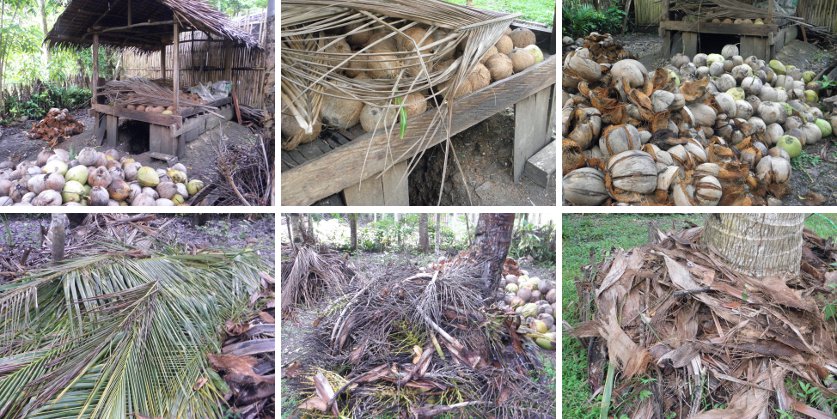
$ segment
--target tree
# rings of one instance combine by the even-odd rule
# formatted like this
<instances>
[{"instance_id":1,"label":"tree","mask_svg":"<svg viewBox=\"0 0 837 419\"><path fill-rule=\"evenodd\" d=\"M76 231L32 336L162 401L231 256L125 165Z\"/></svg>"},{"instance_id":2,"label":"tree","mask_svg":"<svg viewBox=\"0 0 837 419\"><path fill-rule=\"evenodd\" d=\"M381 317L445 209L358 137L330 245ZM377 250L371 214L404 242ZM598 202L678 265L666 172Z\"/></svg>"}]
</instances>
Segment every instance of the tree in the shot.
<instances>
[{"instance_id":1,"label":"tree","mask_svg":"<svg viewBox=\"0 0 837 419\"><path fill-rule=\"evenodd\" d=\"M489 297L498 286L501 278L503 264L507 256L511 241L514 222L514 214L485 213L480 215L476 226L474 243L471 250L477 260L485 260L485 268L483 276L485 287L483 293L485 297Z\"/></svg>"},{"instance_id":2,"label":"tree","mask_svg":"<svg viewBox=\"0 0 837 419\"><path fill-rule=\"evenodd\" d=\"M353 213L348 214L350 233L350 249L353 251L357 249L357 236L358 218L358 214Z\"/></svg>"},{"instance_id":3,"label":"tree","mask_svg":"<svg viewBox=\"0 0 837 419\"><path fill-rule=\"evenodd\" d=\"M437 213L435 221L435 255L438 257L440 253L441 235L441 214Z\"/></svg>"},{"instance_id":4,"label":"tree","mask_svg":"<svg viewBox=\"0 0 837 419\"><path fill-rule=\"evenodd\" d=\"M701 242L707 249L720 256L735 270L756 277L763 277L775 275L798 275L800 271L803 237L804 214L754 214L739 213L735 214L708 214L705 218L705 224Z\"/></svg>"},{"instance_id":5,"label":"tree","mask_svg":"<svg viewBox=\"0 0 837 419\"><path fill-rule=\"evenodd\" d=\"M421 252L425 254L429 252L428 222L428 214L424 213L419 214L419 247Z\"/></svg>"}]
</instances>

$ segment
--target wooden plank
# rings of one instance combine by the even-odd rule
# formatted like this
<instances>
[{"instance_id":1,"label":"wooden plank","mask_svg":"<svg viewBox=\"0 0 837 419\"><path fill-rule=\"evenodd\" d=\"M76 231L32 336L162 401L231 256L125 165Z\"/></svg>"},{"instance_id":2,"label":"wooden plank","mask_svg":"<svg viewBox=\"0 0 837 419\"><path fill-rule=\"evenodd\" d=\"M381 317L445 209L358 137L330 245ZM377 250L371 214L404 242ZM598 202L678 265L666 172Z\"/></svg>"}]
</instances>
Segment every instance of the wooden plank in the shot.
<instances>
[{"instance_id":1,"label":"wooden plank","mask_svg":"<svg viewBox=\"0 0 837 419\"><path fill-rule=\"evenodd\" d=\"M99 112L94 112L94 121L96 121L96 126L95 135L98 140L100 145L104 145L105 141L106 125L106 118L105 114L97 113Z\"/></svg>"},{"instance_id":2,"label":"wooden plank","mask_svg":"<svg viewBox=\"0 0 837 419\"><path fill-rule=\"evenodd\" d=\"M514 182L519 182L526 162L529 158L541 149L548 143L550 136L547 132L550 126L549 109L549 101L553 88L550 86L530 96L515 105L515 132L513 152L513 174Z\"/></svg>"},{"instance_id":3,"label":"wooden plank","mask_svg":"<svg viewBox=\"0 0 837 419\"><path fill-rule=\"evenodd\" d=\"M282 173L282 205L310 205L318 200L343 190L357 183L358 179L379 173L393 163L387 156L394 156L400 161L410 158L422 148L426 149L444 140L448 137L439 129L432 138L424 138L427 127L433 122L434 112L430 111L411 119L404 139L388 143L385 133L366 134L314 161L309 162ZM519 101L556 83L556 68L557 56L551 56L539 64L478 91L454 101L450 130L453 135L473 126ZM359 170L366 158L366 167L363 174ZM408 153L411 147L415 148Z\"/></svg>"},{"instance_id":4,"label":"wooden plank","mask_svg":"<svg viewBox=\"0 0 837 419\"><path fill-rule=\"evenodd\" d=\"M118 140L118 117L111 115L106 115L106 147L115 148L117 144Z\"/></svg>"},{"instance_id":5,"label":"wooden plank","mask_svg":"<svg viewBox=\"0 0 837 419\"><path fill-rule=\"evenodd\" d=\"M160 113L152 113L133 110L129 110L125 108L116 108L112 106L103 104L93 104L92 109L97 112L109 115L113 115L121 118L139 121L157 125L164 125L168 126L173 125L182 125L182 117L175 115L164 115Z\"/></svg>"},{"instance_id":6,"label":"wooden plank","mask_svg":"<svg viewBox=\"0 0 837 419\"><path fill-rule=\"evenodd\" d=\"M164 161L169 165L176 164L179 160L176 156L168 154L157 152L148 152L148 156L153 159Z\"/></svg>"},{"instance_id":7,"label":"wooden plank","mask_svg":"<svg viewBox=\"0 0 837 419\"><path fill-rule=\"evenodd\" d=\"M539 185L544 187L555 186L556 182L557 146L557 142L553 141L538 152L527 161L524 170L524 175Z\"/></svg>"},{"instance_id":8,"label":"wooden plank","mask_svg":"<svg viewBox=\"0 0 837 419\"><path fill-rule=\"evenodd\" d=\"M153 124L149 126L149 151L173 155L178 155L178 139L172 135L172 130L170 126L154 125Z\"/></svg>"},{"instance_id":9,"label":"wooden plank","mask_svg":"<svg viewBox=\"0 0 837 419\"><path fill-rule=\"evenodd\" d=\"M694 32L682 32L683 54L687 56L691 57L697 54L698 46L698 33Z\"/></svg>"},{"instance_id":10,"label":"wooden plank","mask_svg":"<svg viewBox=\"0 0 837 419\"><path fill-rule=\"evenodd\" d=\"M164 79L166 78L166 47L168 47L164 44L161 48L160 53L160 62L161 74L161 78Z\"/></svg>"},{"instance_id":11,"label":"wooden plank","mask_svg":"<svg viewBox=\"0 0 837 419\"><path fill-rule=\"evenodd\" d=\"M719 34L736 35L766 36L771 32L777 32L778 26L774 24L765 24L761 25L749 24L720 23L698 22L672 21L664 21L659 23L662 29L668 30L690 32L713 33Z\"/></svg>"},{"instance_id":12,"label":"wooden plank","mask_svg":"<svg viewBox=\"0 0 837 419\"><path fill-rule=\"evenodd\" d=\"M385 206L383 180L375 175L357 184L347 187L343 192L344 198L347 206Z\"/></svg>"},{"instance_id":13,"label":"wooden plank","mask_svg":"<svg viewBox=\"0 0 837 419\"><path fill-rule=\"evenodd\" d=\"M281 154L280 152L280 159L282 163L283 167L283 171L297 166L298 164L297 162L293 160L290 156L291 153L286 152L282 152Z\"/></svg>"},{"instance_id":14,"label":"wooden plank","mask_svg":"<svg viewBox=\"0 0 837 419\"><path fill-rule=\"evenodd\" d=\"M391 206L409 206L409 192L407 171L408 169L408 162L404 161L397 164L382 174L382 179L384 199L384 205Z\"/></svg>"},{"instance_id":15,"label":"wooden plank","mask_svg":"<svg viewBox=\"0 0 837 419\"><path fill-rule=\"evenodd\" d=\"M296 150L291 150L293 151L284 151L279 154L286 155L287 155L289 159L295 162L295 166L298 166L307 162L307 159Z\"/></svg>"}]
</instances>

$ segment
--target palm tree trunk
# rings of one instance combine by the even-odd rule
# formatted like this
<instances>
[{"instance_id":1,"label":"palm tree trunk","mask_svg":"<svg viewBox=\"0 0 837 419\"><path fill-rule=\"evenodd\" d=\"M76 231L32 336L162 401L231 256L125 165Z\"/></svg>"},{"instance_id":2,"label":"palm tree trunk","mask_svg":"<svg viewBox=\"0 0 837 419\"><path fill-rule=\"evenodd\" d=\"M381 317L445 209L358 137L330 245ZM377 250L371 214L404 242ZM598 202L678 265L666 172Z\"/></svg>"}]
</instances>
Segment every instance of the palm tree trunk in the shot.
<instances>
[{"instance_id":1,"label":"palm tree trunk","mask_svg":"<svg viewBox=\"0 0 837 419\"><path fill-rule=\"evenodd\" d=\"M472 248L477 259L486 260L486 268L483 278L485 285L483 296L489 297L499 285L503 265L507 256L511 241L515 215L513 214L484 213L479 215L475 231L475 239Z\"/></svg>"},{"instance_id":2,"label":"palm tree trunk","mask_svg":"<svg viewBox=\"0 0 837 419\"><path fill-rule=\"evenodd\" d=\"M768 276L799 275L802 250L804 214L708 214L705 219L705 225L701 243L710 251L719 256L736 271L760 278Z\"/></svg>"}]
</instances>

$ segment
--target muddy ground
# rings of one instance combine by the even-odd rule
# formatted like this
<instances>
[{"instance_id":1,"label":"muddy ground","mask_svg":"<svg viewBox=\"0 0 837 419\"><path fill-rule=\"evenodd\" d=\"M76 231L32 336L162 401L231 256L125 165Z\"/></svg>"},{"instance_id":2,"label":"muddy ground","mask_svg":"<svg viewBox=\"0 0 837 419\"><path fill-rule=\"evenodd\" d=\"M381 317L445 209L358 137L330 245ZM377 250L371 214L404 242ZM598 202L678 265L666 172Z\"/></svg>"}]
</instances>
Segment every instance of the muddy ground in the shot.
<instances>
[{"instance_id":1,"label":"muddy ground","mask_svg":"<svg viewBox=\"0 0 837 419\"><path fill-rule=\"evenodd\" d=\"M271 268L269 273L273 275L275 271L275 223L272 215L261 215L257 216L214 214L198 214L187 216L175 216L157 215L155 220L150 223L153 228L173 218L172 222L165 227L158 236L161 246L172 245L183 246L190 250L207 249L238 249L251 248L257 252L267 267ZM27 254L27 259L31 260L48 259L50 252L42 239L42 233L48 229L51 216L44 214L0 214L0 258L20 260ZM74 217L71 221L71 226L75 226L79 219ZM67 234L72 236L72 228Z\"/></svg>"},{"instance_id":2,"label":"muddy ground","mask_svg":"<svg viewBox=\"0 0 837 419\"><path fill-rule=\"evenodd\" d=\"M456 169L452 159L448 164L441 205L449 206L482 205L486 206L511 205L552 206L556 205L556 187L543 188L524 176L518 184L514 183L512 162L513 156L514 128L515 123L513 108L508 109L453 137L453 147L462 166L462 172ZM411 205L437 205L444 162L444 143L427 150L418 167L409 177ZM471 201L467 198L470 192Z\"/></svg>"},{"instance_id":3,"label":"muddy ground","mask_svg":"<svg viewBox=\"0 0 837 419\"><path fill-rule=\"evenodd\" d=\"M281 354L282 364L287 365L297 359L302 357L306 350L305 341L313 332L313 325L319 315L329 304L327 299L320 304L309 308L297 308L291 317L282 319L280 335ZM349 256L349 260L358 276L374 277L386 271L388 267L410 265L416 269L436 260L436 256L390 253L359 253ZM290 386L282 385L282 417L296 417L289 414L301 400ZM521 261L521 268L529 271L529 275L552 279L556 278L556 271L554 267L546 268ZM545 369L555 370L556 352L538 349Z\"/></svg>"},{"instance_id":4,"label":"muddy ground","mask_svg":"<svg viewBox=\"0 0 837 419\"><path fill-rule=\"evenodd\" d=\"M231 139L254 137L252 131L246 127L229 121L217 128L205 133L193 141L187 143L184 157L178 160L188 168L190 176L206 180L215 180L215 165L217 150L222 136ZM34 160L39 152L47 145L45 141L28 138L25 133L38 121L26 121L12 126L0 128L0 161L11 160L16 162L22 160ZM147 125L121 122L119 130L119 140L116 147L120 152L132 154L137 162L157 168L166 168L165 162L152 159L147 151L148 143ZM84 109L73 112L74 117L84 124L85 129L83 133L72 137L60 143L58 148L77 151L89 146L99 147L99 139L94 138L94 118L88 115L88 110Z\"/></svg>"}]
</instances>

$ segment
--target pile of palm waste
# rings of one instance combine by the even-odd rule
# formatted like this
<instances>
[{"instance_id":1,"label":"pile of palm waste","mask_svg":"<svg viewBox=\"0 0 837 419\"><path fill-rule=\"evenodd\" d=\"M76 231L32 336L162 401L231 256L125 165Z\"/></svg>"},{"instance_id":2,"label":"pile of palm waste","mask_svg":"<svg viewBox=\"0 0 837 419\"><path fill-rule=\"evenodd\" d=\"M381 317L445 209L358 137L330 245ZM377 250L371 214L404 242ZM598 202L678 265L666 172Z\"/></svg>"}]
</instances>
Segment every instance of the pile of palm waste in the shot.
<instances>
[{"instance_id":1,"label":"pile of palm waste","mask_svg":"<svg viewBox=\"0 0 837 419\"><path fill-rule=\"evenodd\" d=\"M520 318L489 306L483 298L483 265L464 253L428 272L418 271L413 267L389 267L378 278L358 279L348 284L346 293L334 299L315 323L315 329L305 342L306 354L285 367L284 374L290 386L305 398L297 409L305 416L380 417L388 416L427 418L448 414L458 417L554 417L554 399L546 384L535 378L542 369L535 344L518 332Z\"/></svg>"},{"instance_id":2,"label":"pile of palm waste","mask_svg":"<svg viewBox=\"0 0 837 419\"><path fill-rule=\"evenodd\" d=\"M281 309L283 313L288 314L297 306L309 307L313 304L320 301L326 295L343 293L346 285L355 277L353 269L347 262L346 258L336 251L323 247L317 247L305 244L294 244L284 248L282 254L288 256L281 262Z\"/></svg>"},{"instance_id":3,"label":"pile of palm waste","mask_svg":"<svg viewBox=\"0 0 837 419\"><path fill-rule=\"evenodd\" d=\"M652 228L652 243L629 251L618 250L605 263L588 265L585 280L578 285L582 322L570 331L588 348L590 385L594 392L603 394L603 410L615 417L658 418L674 413L676 417L707 418L756 418L777 417L777 412L821 418L833 417L837 387L837 321L823 312L835 299L837 248L834 243L804 230L800 276L769 276L758 279L731 269L719 255L701 245L702 228L696 227L668 235ZM805 381L822 396L817 402L797 400L785 386L786 378Z\"/></svg>"},{"instance_id":4,"label":"pile of palm waste","mask_svg":"<svg viewBox=\"0 0 837 419\"><path fill-rule=\"evenodd\" d=\"M0 418L99 417L187 417L220 418L232 415L249 418L274 417L273 396L274 353L271 279L262 273L263 265L255 251L182 250L162 240L161 225L148 215L89 215L81 226L67 230L67 259L19 273L13 280L0 285ZM223 327L227 336L218 336Z\"/></svg>"}]
</instances>

